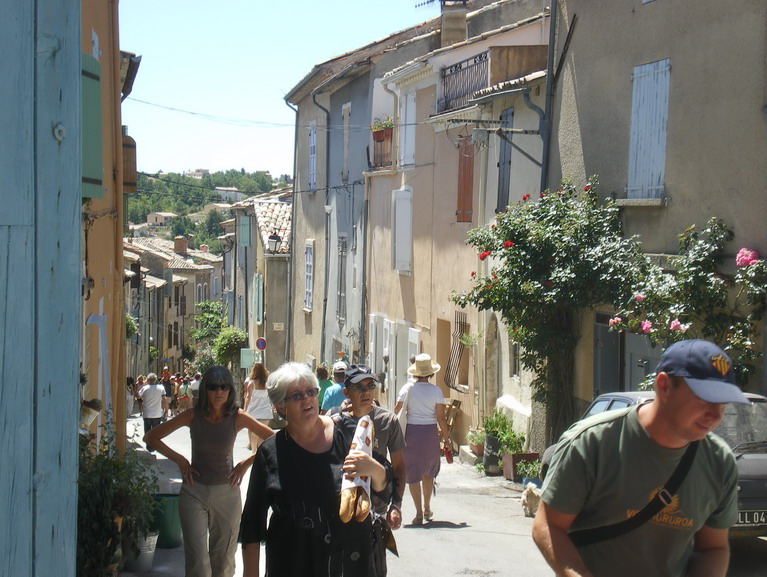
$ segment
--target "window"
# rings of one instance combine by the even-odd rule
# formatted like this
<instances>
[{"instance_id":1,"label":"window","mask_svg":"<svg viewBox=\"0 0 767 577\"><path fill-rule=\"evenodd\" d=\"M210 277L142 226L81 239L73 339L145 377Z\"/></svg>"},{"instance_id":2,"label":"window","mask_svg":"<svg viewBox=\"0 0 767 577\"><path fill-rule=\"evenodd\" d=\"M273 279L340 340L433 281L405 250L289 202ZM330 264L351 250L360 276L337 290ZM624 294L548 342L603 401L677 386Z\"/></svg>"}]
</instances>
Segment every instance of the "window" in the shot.
<instances>
[{"instance_id":1,"label":"window","mask_svg":"<svg viewBox=\"0 0 767 577\"><path fill-rule=\"evenodd\" d=\"M457 206L456 210L457 222L472 222L472 206L474 166L474 149L471 136L464 136L459 139L458 150L459 157L458 162L458 177Z\"/></svg>"},{"instance_id":2,"label":"window","mask_svg":"<svg viewBox=\"0 0 767 577\"><path fill-rule=\"evenodd\" d=\"M196 289L196 298L198 303L203 301L203 295L202 284L198 283Z\"/></svg>"},{"instance_id":3,"label":"window","mask_svg":"<svg viewBox=\"0 0 767 577\"><path fill-rule=\"evenodd\" d=\"M635 67L632 77L633 86L631 128L628 165L628 182L626 188L627 198L662 198L665 191L665 162L669 96L669 86L671 65L669 58Z\"/></svg>"},{"instance_id":4,"label":"window","mask_svg":"<svg viewBox=\"0 0 767 577\"><path fill-rule=\"evenodd\" d=\"M174 286L174 306L178 307L180 302L180 286L176 285L178 286Z\"/></svg>"},{"instance_id":5,"label":"window","mask_svg":"<svg viewBox=\"0 0 767 577\"><path fill-rule=\"evenodd\" d=\"M167 346L170 347L173 345L173 325L168 323L167 328Z\"/></svg>"},{"instance_id":6,"label":"window","mask_svg":"<svg viewBox=\"0 0 767 577\"><path fill-rule=\"evenodd\" d=\"M508 206L511 175L511 168L512 146L510 141L506 139L511 137L511 133L508 133L506 138L500 138L498 169L498 184L496 213L505 212ZM504 110L501 114L501 128L513 128L513 108Z\"/></svg>"},{"instance_id":7,"label":"window","mask_svg":"<svg viewBox=\"0 0 767 577\"><path fill-rule=\"evenodd\" d=\"M186 297L185 295L181 295L180 300L180 315L184 316L187 314L186 305Z\"/></svg>"},{"instance_id":8,"label":"window","mask_svg":"<svg viewBox=\"0 0 767 577\"><path fill-rule=\"evenodd\" d=\"M404 273L411 273L412 249L412 188L407 186L402 189L393 191L393 208L392 213L394 221L392 227L393 233L392 237L393 241L392 253L393 259L393 263L392 268Z\"/></svg>"},{"instance_id":9,"label":"window","mask_svg":"<svg viewBox=\"0 0 767 577\"><path fill-rule=\"evenodd\" d=\"M411 166L415 164L415 143L416 103L415 92L408 92L403 95L401 99L400 110L400 123L398 127L399 165L403 166Z\"/></svg>"},{"instance_id":10,"label":"window","mask_svg":"<svg viewBox=\"0 0 767 577\"><path fill-rule=\"evenodd\" d=\"M213 296L217 296L219 294L220 288L220 281L219 277L213 275L212 280L212 292Z\"/></svg>"},{"instance_id":11,"label":"window","mask_svg":"<svg viewBox=\"0 0 767 577\"><path fill-rule=\"evenodd\" d=\"M173 325L173 346L178 347L179 341L179 333L178 322L174 322Z\"/></svg>"},{"instance_id":12,"label":"window","mask_svg":"<svg viewBox=\"0 0 767 577\"><path fill-rule=\"evenodd\" d=\"M350 131L349 133L350 125L351 103L345 103L342 108L343 138L342 148L343 160L341 178L343 182L348 182L349 178L349 145Z\"/></svg>"},{"instance_id":13,"label":"window","mask_svg":"<svg viewBox=\"0 0 767 577\"><path fill-rule=\"evenodd\" d=\"M316 190L316 125L314 121L311 121L309 128L309 163L308 186L310 191L313 192Z\"/></svg>"},{"instance_id":14,"label":"window","mask_svg":"<svg viewBox=\"0 0 767 577\"><path fill-rule=\"evenodd\" d=\"M102 154L103 147L102 140L102 115L100 77L100 64L94 57L87 54L81 54L81 125L82 129L81 148L82 196L89 198L100 198L104 197Z\"/></svg>"},{"instance_id":15,"label":"window","mask_svg":"<svg viewBox=\"0 0 767 577\"><path fill-rule=\"evenodd\" d=\"M337 307L336 314L339 322L342 326L346 319L346 280L347 254L348 250L347 245L347 236L345 234L339 235L338 242L338 267L337 290Z\"/></svg>"},{"instance_id":16,"label":"window","mask_svg":"<svg viewBox=\"0 0 767 577\"><path fill-rule=\"evenodd\" d=\"M203 300L207 301L208 300L210 299L209 289L207 283L203 283L203 291L202 289L203 296Z\"/></svg>"},{"instance_id":17,"label":"window","mask_svg":"<svg viewBox=\"0 0 767 577\"><path fill-rule=\"evenodd\" d=\"M305 247L305 288L304 303L303 307L305 311L309 312L312 310L313 302L313 282L314 252L314 240L307 240Z\"/></svg>"}]
</instances>

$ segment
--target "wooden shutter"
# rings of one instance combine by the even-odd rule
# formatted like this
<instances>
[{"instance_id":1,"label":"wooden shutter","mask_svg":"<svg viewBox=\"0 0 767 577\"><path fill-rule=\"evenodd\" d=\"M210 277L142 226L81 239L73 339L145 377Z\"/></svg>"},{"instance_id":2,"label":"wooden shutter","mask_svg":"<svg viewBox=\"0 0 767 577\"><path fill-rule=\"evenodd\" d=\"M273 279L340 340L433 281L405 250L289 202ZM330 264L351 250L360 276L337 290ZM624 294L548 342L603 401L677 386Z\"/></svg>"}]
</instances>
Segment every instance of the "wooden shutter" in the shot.
<instances>
[{"instance_id":1,"label":"wooden shutter","mask_svg":"<svg viewBox=\"0 0 767 577\"><path fill-rule=\"evenodd\" d=\"M508 205L510 185L512 152L512 146L508 139L512 139L512 133L506 133L506 139L500 137L500 144L498 168L498 186L496 212L505 212ZM501 117L501 128L513 128L513 108L503 110Z\"/></svg>"},{"instance_id":2,"label":"wooden shutter","mask_svg":"<svg viewBox=\"0 0 767 577\"><path fill-rule=\"evenodd\" d=\"M457 222L472 222L472 213L474 154L474 148L472 144L472 140L470 136L466 136L459 139L458 152L459 156L458 169L457 207L456 212Z\"/></svg>"},{"instance_id":3,"label":"wooden shutter","mask_svg":"<svg viewBox=\"0 0 767 577\"><path fill-rule=\"evenodd\" d=\"M393 238L394 242L393 253L393 269L403 272L411 273L412 249L412 189L406 187L403 189L395 190L393 196L394 209L393 212L394 219L393 228L394 233Z\"/></svg>"},{"instance_id":4,"label":"wooden shutter","mask_svg":"<svg viewBox=\"0 0 767 577\"><path fill-rule=\"evenodd\" d=\"M81 101L82 157L81 161L82 169L82 196L86 198L102 198L105 192L103 183L102 140L102 113L100 79L100 64L96 59L87 54L81 54Z\"/></svg>"},{"instance_id":5,"label":"wooden shutter","mask_svg":"<svg viewBox=\"0 0 767 577\"><path fill-rule=\"evenodd\" d=\"M665 162L669 96L670 60L666 59L635 67L632 77L633 85L631 130L629 150L627 193L628 198L661 198L665 190Z\"/></svg>"}]
</instances>

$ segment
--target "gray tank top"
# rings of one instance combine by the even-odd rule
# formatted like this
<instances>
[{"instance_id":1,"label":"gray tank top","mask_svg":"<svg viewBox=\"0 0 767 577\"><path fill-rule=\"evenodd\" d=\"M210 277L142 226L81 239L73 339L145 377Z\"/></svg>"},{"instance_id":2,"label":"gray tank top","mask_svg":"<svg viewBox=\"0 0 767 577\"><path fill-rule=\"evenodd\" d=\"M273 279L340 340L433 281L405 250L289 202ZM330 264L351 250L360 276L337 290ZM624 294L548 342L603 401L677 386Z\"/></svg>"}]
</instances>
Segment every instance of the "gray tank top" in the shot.
<instances>
[{"instance_id":1,"label":"gray tank top","mask_svg":"<svg viewBox=\"0 0 767 577\"><path fill-rule=\"evenodd\" d=\"M236 438L235 421L236 414L229 415L216 424L211 424L195 412L190 429L192 445L192 466L201 474L193 481L208 485L218 485L228 483L227 475L233 470L233 446Z\"/></svg>"}]
</instances>

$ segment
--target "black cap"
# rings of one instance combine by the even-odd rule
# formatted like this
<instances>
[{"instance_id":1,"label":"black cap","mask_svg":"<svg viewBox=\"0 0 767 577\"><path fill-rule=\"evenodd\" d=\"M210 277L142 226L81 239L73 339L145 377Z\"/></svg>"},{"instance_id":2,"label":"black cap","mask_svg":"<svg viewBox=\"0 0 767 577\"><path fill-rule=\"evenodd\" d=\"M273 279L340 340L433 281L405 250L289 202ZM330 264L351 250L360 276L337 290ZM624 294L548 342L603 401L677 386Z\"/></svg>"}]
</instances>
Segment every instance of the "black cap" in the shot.
<instances>
[{"instance_id":1,"label":"black cap","mask_svg":"<svg viewBox=\"0 0 767 577\"><path fill-rule=\"evenodd\" d=\"M362 365L351 365L345 372L344 384L346 385L355 384L367 379L371 379L377 382L377 380L369 367Z\"/></svg>"}]
</instances>

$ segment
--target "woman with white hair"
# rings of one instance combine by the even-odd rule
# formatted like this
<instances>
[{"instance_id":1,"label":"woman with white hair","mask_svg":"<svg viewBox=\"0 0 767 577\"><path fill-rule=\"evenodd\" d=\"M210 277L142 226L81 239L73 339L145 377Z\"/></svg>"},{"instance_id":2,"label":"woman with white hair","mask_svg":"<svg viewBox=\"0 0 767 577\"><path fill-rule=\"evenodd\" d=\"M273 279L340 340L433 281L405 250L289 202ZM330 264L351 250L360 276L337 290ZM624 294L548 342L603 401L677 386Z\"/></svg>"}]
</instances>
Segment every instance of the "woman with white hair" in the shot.
<instances>
[{"instance_id":1,"label":"woman with white hair","mask_svg":"<svg viewBox=\"0 0 767 577\"><path fill-rule=\"evenodd\" d=\"M406 384L401 390L393 412L398 413L404 404L407 417L404 456L406 467L406 479L416 510L416 516L412 521L412 525L422 525L424 520L429 521L433 518L430 502L434 489L434 481L440 469L440 436L449 447L450 442L448 426L446 419L444 397L441 390L428 380L442 368L438 363L434 362L427 353L416 355L414 363L408 368L408 374L416 378L415 382Z\"/></svg>"},{"instance_id":2,"label":"woman with white hair","mask_svg":"<svg viewBox=\"0 0 767 577\"><path fill-rule=\"evenodd\" d=\"M319 386L316 376L306 364L292 362L283 365L269 375L266 385L271 403L286 420L286 427L264 442L257 451L242 517L240 532L244 565L244 577L259 576L260 542L266 542L266 574L280 576L374 576L372 520L341 522L339 512L342 475L349 477L370 476L372 491L385 492L390 486L389 471L366 452L350 450L351 437L348 423L320 414L318 403Z\"/></svg>"}]
</instances>

